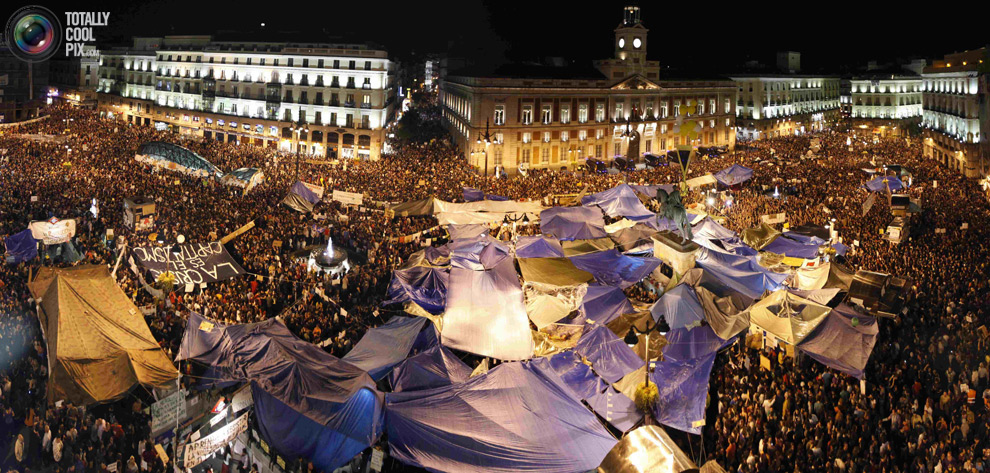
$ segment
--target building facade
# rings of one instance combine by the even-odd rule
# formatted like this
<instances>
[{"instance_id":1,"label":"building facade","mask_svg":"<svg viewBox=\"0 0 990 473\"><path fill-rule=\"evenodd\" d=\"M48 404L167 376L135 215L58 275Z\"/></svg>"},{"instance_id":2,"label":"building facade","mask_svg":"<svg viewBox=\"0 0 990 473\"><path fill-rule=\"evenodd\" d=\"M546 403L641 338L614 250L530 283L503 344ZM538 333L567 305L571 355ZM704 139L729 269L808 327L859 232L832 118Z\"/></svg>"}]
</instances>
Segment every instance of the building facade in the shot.
<instances>
[{"instance_id":1,"label":"building facade","mask_svg":"<svg viewBox=\"0 0 990 473\"><path fill-rule=\"evenodd\" d=\"M648 31L640 20L639 7L626 7L623 21L615 31L614 58L595 62L593 68L505 66L493 73L452 73L442 80L439 98L445 120L459 148L478 171L489 174L499 169L509 173L529 169L573 169L588 158L596 158L606 162L620 156L638 160L645 154L660 154L679 145L733 148L735 143L734 116L735 88L728 78L703 80L662 77L658 61L646 60Z\"/></svg>"},{"instance_id":2,"label":"building facade","mask_svg":"<svg viewBox=\"0 0 990 473\"><path fill-rule=\"evenodd\" d=\"M62 100L74 106L80 106L95 108L97 103L96 96L96 91L99 84L99 61L98 52L94 46L86 44L83 48L83 55L79 57L73 57L53 58L49 60L51 94L53 99Z\"/></svg>"},{"instance_id":3,"label":"building facade","mask_svg":"<svg viewBox=\"0 0 990 473\"><path fill-rule=\"evenodd\" d=\"M731 76L737 87L736 119L739 140L755 140L770 137L797 135L808 132L819 131L832 126L841 118L840 77L783 74L777 75L767 74L749 75L742 74Z\"/></svg>"},{"instance_id":4,"label":"building facade","mask_svg":"<svg viewBox=\"0 0 990 473\"><path fill-rule=\"evenodd\" d=\"M49 80L49 60L36 63L29 63L14 55L4 48L0 47L0 123L12 123L37 118L42 112L42 108L46 105Z\"/></svg>"},{"instance_id":5,"label":"building facade","mask_svg":"<svg viewBox=\"0 0 990 473\"><path fill-rule=\"evenodd\" d=\"M135 38L132 48L101 51L99 94L101 110L108 115L136 124L151 125L181 134L236 143L272 147L317 157L353 159L379 159L385 142L385 129L395 119L396 105L395 67L385 51L364 45L345 44L215 41L211 36L167 36L162 38Z\"/></svg>"},{"instance_id":6,"label":"building facade","mask_svg":"<svg viewBox=\"0 0 990 473\"><path fill-rule=\"evenodd\" d=\"M852 126L883 136L893 135L898 136L914 132L919 124L923 115L922 94L923 82L920 76L905 72L898 74L879 74L857 77L851 81L851 94L852 108L850 117Z\"/></svg>"},{"instance_id":7,"label":"building facade","mask_svg":"<svg viewBox=\"0 0 990 473\"><path fill-rule=\"evenodd\" d=\"M985 104L988 99L986 87L979 86L986 83L985 78L990 60L987 47L948 55L923 69L923 132L924 156L938 161L965 176L974 178L988 175L984 143L987 139L985 133L988 118Z\"/></svg>"}]
</instances>

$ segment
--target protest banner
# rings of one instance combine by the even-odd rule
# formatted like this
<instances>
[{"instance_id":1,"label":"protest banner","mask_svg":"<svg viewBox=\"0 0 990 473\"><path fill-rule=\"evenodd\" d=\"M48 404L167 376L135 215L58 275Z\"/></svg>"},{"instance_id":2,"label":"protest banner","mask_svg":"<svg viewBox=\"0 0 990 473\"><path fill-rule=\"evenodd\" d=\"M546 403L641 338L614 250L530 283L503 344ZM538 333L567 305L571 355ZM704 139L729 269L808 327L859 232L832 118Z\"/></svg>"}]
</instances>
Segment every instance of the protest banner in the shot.
<instances>
[{"instance_id":1,"label":"protest banner","mask_svg":"<svg viewBox=\"0 0 990 473\"><path fill-rule=\"evenodd\" d=\"M155 280L162 272L169 271L175 273L177 282L183 284L200 284L206 282L215 282L228 279L245 273L244 269L237 264L221 243L217 242L209 243L194 243L175 246L176 253L172 251L174 247L138 247L132 248L132 254L137 263L151 272Z\"/></svg>"},{"instance_id":2,"label":"protest banner","mask_svg":"<svg viewBox=\"0 0 990 473\"><path fill-rule=\"evenodd\" d=\"M179 390L151 405L152 425L152 434L156 435L168 429L175 427L178 420L183 419L186 415L186 410L185 393Z\"/></svg>"},{"instance_id":3,"label":"protest banner","mask_svg":"<svg viewBox=\"0 0 990 473\"><path fill-rule=\"evenodd\" d=\"M34 221L30 223L29 228L31 230L33 238L37 240L42 240L45 245L53 245L68 242L76 233L76 223L75 219L68 219L62 220L54 217L46 221Z\"/></svg>"},{"instance_id":4,"label":"protest banner","mask_svg":"<svg viewBox=\"0 0 990 473\"><path fill-rule=\"evenodd\" d=\"M340 202L346 205L354 205L359 206L363 205L363 195L359 193L355 193L336 190L334 190L332 194L332 200Z\"/></svg>"}]
</instances>

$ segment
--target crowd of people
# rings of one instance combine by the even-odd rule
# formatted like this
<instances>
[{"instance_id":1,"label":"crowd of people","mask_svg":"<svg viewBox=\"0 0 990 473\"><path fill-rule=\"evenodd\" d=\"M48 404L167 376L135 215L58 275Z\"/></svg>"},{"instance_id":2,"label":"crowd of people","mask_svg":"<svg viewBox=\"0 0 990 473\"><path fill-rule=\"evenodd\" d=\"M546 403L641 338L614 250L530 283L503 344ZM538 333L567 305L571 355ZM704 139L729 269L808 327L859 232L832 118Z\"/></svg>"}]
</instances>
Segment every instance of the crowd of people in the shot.
<instances>
[{"instance_id":1,"label":"crowd of people","mask_svg":"<svg viewBox=\"0 0 990 473\"><path fill-rule=\"evenodd\" d=\"M91 111L54 106L46 119L20 127L15 134L51 135L57 139L29 139L9 133L0 136L0 239L23 230L34 220L75 218L78 231L72 243L82 259L68 264L45 252L33 262L0 265L0 450L4 471L49 471L83 473L165 471L151 446L149 420L139 396L89 411L73 405L47 406L46 389L48 362L27 280L41 265L113 264L121 248L176 241L180 234L192 242L214 241L252 220L263 223L226 245L248 274L190 291L175 287L162 298L154 297L126 267L115 273L120 287L140 306L155 308L145 318L170 359L176 355L190 311L224 323L251 323L279 316L295 334L337 356L345 355L368 329L386 322L389 313L382 305L393 270L422 246L398 237L430 229L424 237L442 244L447 234L432 217L391 217L374 205L356 207L323 200L307 215L280 205L289 187L298 180L365 195L366 202L400 202L430 197L459 202L463 186L510 198L553 201L552 195L602 191L623 182L651 184L677 183L681 170L668 165L612 175L533 170L527 176L485 177L473 170L445 137L401 135L390 142L391 153L378 162L345 161L335 165L303 163L297 176L293 155L273 149L190 139L101 117ZM711 376L718 421L704 430L703 442L709 456L731 471L949 472L990 470L990 387L985 326L990 306L987 200L977 185L922 157L917 139L858 137L847 144L848 132L831 131L815 134L822 148L809 157L810 137L782 137L740 145L735 152L694 160L691 175L715 172L735 162L755 169L755 179L718 197L718 211L735 232L759 224L759 216L784 212L790 225L832 225L853 249L845 260L849 266L909 277L914 287L905 312L881 323L881 334L866 373L865 385L805 358L775 358L772 370L761 370L756 353L740 346L721 355ZM920 231L897 247L881 238L891 213L883 197L863 216L865 169L886 164L902 164L913 172L912 196L922 197L924 210L913 224ZM152 140L176 141L226 170L255 166L264 172L266 182L250 191L141 164L133 159L139 145ZM297 253L329 239L349 252L351 268L341 279L310 270ZM158 204L153 231L125 230L120 206L124 197L148 196ZM630 299L647 303L657 298L656 283L628 288ZM436 107L427 103L416 110L420 120L440 120ZM686 202L705 202L708 195L701 189L689 192ZM523 225L517 234L538 233L537 225ZM100 212L89 211L95 198Z\"/></svg>"}]
</instances>

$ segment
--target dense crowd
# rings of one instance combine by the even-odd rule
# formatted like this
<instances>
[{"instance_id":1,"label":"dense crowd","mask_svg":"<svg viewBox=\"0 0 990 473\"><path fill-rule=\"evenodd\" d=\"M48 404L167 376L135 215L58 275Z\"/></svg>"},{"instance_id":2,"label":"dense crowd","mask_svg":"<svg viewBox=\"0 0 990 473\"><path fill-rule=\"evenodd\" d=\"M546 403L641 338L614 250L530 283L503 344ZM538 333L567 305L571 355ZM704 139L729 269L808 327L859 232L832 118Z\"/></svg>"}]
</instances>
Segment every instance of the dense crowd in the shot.
<instances>
[{"instance_id":1,"label":"dense crowd","mask_svg":"<svg viewBox=\"0 0 990 473\"><path fill-rule=\"evenodd\" d=\"M827 132L816 135L822 149L809 157L810 137L784 137L741 145L735 153L695 159L691 175L717 171L737 162L757 171L752 182L717 196L717 210L735 232L756 225L760 215L786 212L789 225L833 225L853 250L845 259L849 266L910 277L914 287L906 311L893 320L880 320L881 333L867 372L864 393L858 380L831 371L808 359L774 358L772 371L761 370L756 353L738 346L721 355L711 378L717 421L705 430L704 444L709 456L733 471L990 471L988 341L977 328L988 322L988 202L975 184L923 159L917 140L857 138L847 145L847 133ZM391 154L377 162L348 161L335 165L303 163L297 177L294 156L271 149L195 140L177 140L223 169L260 167L267 180L249 193L216 182L159 170L132 159L139 144L154 140L177 141L176 135L101 118L91 112L54 107L48 119L21 127L16 133L53 134L64 141L30 140L0 134L0 239L25 229L32 219L76 218L78 233L72 242L86 263L113 264L122 245L154 245L158 235L173 243L180 233L193 242L215 241L249 221L264 222L227 245L249 274L194 290L174 289L163 298L154 298L125 265L116 274L119 284L138 306L155 308L145 319L169 356L175 357L190 310L225 323L248 323L279 316L294 333L338 356L346 354L368 328L382 324L390 314L381 306L393 269L421 247L419 241L399 242L397 237L433 228L425 237L442 243L446 234L431 217L389 217L373 204L358 209L329 201L318 203L312 214L301 214L279 204L296 179L363 195L368 202L402 202L432 196L451 201L461 200L462 186L512 198L552 201L552 195L602 191L622 182L654 184L678 182L680 169L664 166L615 175L533 170L526 176L484 177L473 171L444 137L403 136L390 142ZM146 407L136 395L111 406L89 410L69 405L46 407L47 355L26 281L42 265L62 264L45 254L30 263L0 266L0 451L4 470L103 473L113 464L129 473L165 471L151 448ZM911 194L922 198L925 211L913 222L919 233L897 247L880 238L891 212L883 197L863 216L865 169L886 164L903 164L913 172ZM296 253L330 239L350 252L351 270L339 280L309 269ZM148 196L158 203L154 230L135 233L124 228L120 206L124 197ZM635 285L626 292L634 301L651 302L657 295L653 285ZM417 110L423 120L440 120L435 107ZM704 203L709 195L694 189L685 201ZM537 226L520 226L518 234L535 234ZM89 209L94 198L101 209L95 218ZM110 228L118 238L104 238Z\"/></svg>"}]
</instances>

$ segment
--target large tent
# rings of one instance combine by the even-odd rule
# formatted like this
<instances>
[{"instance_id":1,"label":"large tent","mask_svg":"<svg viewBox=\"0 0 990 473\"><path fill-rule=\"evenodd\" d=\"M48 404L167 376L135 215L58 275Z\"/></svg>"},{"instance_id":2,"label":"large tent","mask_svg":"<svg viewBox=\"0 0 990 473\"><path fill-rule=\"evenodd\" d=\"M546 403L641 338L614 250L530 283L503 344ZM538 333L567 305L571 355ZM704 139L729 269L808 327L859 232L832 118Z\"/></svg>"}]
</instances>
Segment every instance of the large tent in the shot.
<instances>
[{"instance_id":1,"label":"large tent","mask_svg":"<svg viewBox=\"0 0 990 473\"><path fill-rule=\"evenodd\" d=\"M814 302L796 295L786 290L779 290L754 304L749 310L751 324L763 330L788 344L795 345L803 340L823 321L830 311L829 307Z\"/></svg>"},{"instance_id":2,"label":"large tent","mask_svg":"<svg viewBox=\"0 0 990 473\"><path fill-rule=\"evenodd\" d=\"M421 390L462 383L471 377L472 369L445 347L440 344L435 346L408 358L394 367L390 375L389 380L394 392Z\"/></svg>"},{"instance_id":3,"label":"large tent","mask_svg":"<svg viewBox=\"0 0 990 473\"><path fill-rule=\"evenodd\" d=\"M533 236L521 236L516 244L516 257L521 258L561 257L565 256L559 240L540 235Z\"/></svg>"},{"instance_id":4,"label":"large tent","mask_svg":"<svg viewBox=\"0 0 990 473\"><path fill-rule=\"evenodd\" d=\"M277 318L254 324L224 325L191 312L177 359L194 361L211 367L211 373L218 381L251 383L259 434L284 457L291 459L305 458L320 470L331 471L343 465L357 454L375 443L382 432L383 396L376 388L374 381L364 370L331 355L314 345L300 340Z\"/></svg>"},{"instance_id":5,"label":"large tent","mask_svg":"<svg viewBox=\"0 0 990 473\"><path fill-rule=\"evenodd\" d=\"M704 248L699 251L696 261L698 265L725 285L752 299L760 299L766 291L774 291L780 288L782 284L789 276L789 274L775 273L762 268L753 257L732 255L713 251Z\"/></svg>"},{"instance_id":6,"label":"large tent","mask_svg":"<svg viewBox=\"0 0 990 473\"><path fill-rule=\"evenodd\" d=\"M437 472L484 473L552 472L561 473L583 473L596 468L616 442L591 411L583 406L576 395L560 378L544 357L527 362L504 363L463 383L419 391L406 391L386 395L390 454L404 463Z\"/></svg>"},{"instance_id":7,"label":"large tent","mask_svg":"<svg viewBox=\"0 0 990 473\"><path fill-rule=\"evenodd\" d=\"M627 184L621 184L613 188L594 194L583 197L581 201L584 206L599 206L609 217L625 217L631 220L646 220L656 215L644 206L639 196L634 188Z\"/></svg>"},{"instance_id":8,"label":"large tent","mask_svg":"<svg viewBox=\"0 0 990 473\"><path fill-rule=\"evenodd\" d=\"M382 305L403 303L411 301L416 303L432 314L438 314L442 313L446 304L447 290L450 271L449 267L414 266L406 268L394 270L392 279L387 290L387 299Z\"/></svg>"},{"instance_id":9,"label":"large tent","mask_svg":"<svg viewBox=\"0 0 990 473\"><path fill-rule=\"evenodd\" d=\"M659 259L648 257L639 258L621 254L615 249L570 257L575 266L592 274L599 283L625 289L642 280L656 269L662 263Z\"/></svg>"},{"instance_id":10,"label":"large tent","mask_svg":"<svg viewBox=\"0 0 990 473\"><path fill-rule=\"evenodd\" d=\"M604 238L607 234L604 229L604 219L600 209L587 207L553 207L540 212L540 227L543 234L554 236L557 240L574 240Z\"/></svg>"},{"instance_id":11,"label":"large tent","mask_svg":"<svg viewBox=\"0 0 990 473\"><path fill-rule=\"evenodd\" d=\"M884 192L888 190L893 191L897 191L906 187L900 179L894 176L878 176L864 184L864 187L871 192Z\"/></svg>"},{"instance_id":12,"label":"large tent","mask_svg":"<svg viewBox=\"0 0 990 473\"><path fill-rule=\"evenodd\" d=\"M859 312L847 305L840 303L797 347L816 360L834 369L860 379L863 377L865 368L874 346L879 331L876 318Z\"/></svg>"},{"instance_id":13,"label":"large tent","mask_svg":"<svg viewBox=\"0 0 990 473\"><path fill-rule=\"evenodd\" d=\"M42 267L29 287L33 297L40 302L38 314L49 358L48 403L61 400L82 406L119 399L136 386L159 387L169 384L177 377L178 371L155 340L143 317L134 304L118 286L105 265L85 265L68 268Z\"/></svg>"},{"instance_id":14,"label":"large tent","mask_svg":"<svg viewBox=\"0 0 990 473\"><path fill-rule=\"evenodd\" d=\"M355 346L344 356L343 360L365 371L375 379L380 379L387 375L393 366L405 360L413 349L427 323L427 319L420 317L410 317L394 316L384 325L368 330ZM432 341L437 341L431 325L424 334L432 336Z\"/></svg>"}]
</instances>

